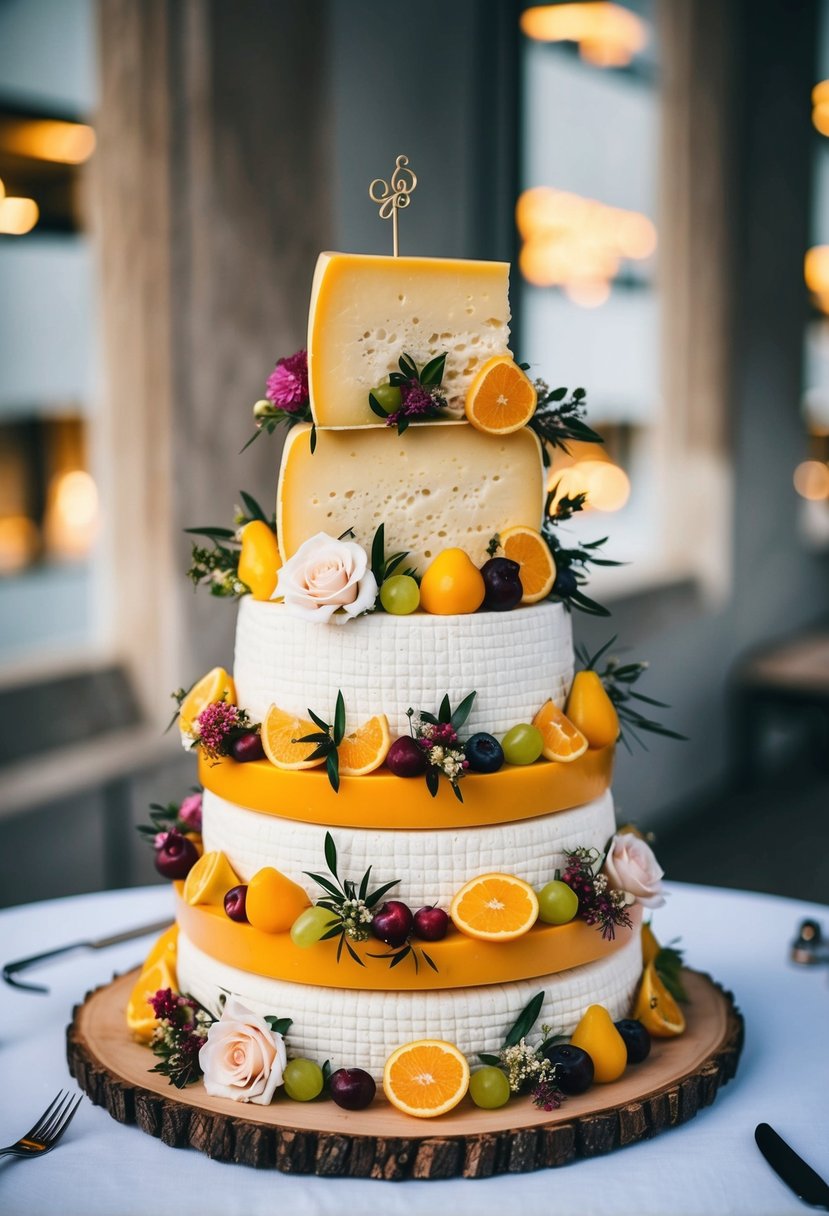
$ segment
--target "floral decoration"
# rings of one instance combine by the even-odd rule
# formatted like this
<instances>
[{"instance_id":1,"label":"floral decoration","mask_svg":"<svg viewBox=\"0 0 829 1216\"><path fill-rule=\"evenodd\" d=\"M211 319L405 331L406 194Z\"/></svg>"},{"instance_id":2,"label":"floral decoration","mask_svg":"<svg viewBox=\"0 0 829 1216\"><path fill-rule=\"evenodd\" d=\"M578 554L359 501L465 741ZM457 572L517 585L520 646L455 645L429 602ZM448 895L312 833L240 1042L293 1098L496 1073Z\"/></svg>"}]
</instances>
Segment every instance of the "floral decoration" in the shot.
<instances>
[{"instance_id":1,"label":"floral decoration","mask_svg":"<svg viewBox=\"0 0 829 1216\"><path fill-rule=\"evenodd\" d=\"M265 1105L271 1102L276 1090L283 1082L283 1073L288 1060L283 1036L292 1024L290 1019L265 1018L251 1011L237 998L231 995L225 1004L220 1018L210 1023L198 1055L198 1062L203 1074L205 1091L213 1096Z\"/></svg>"},{"instance_id":2,"label":"floral decoration","mask_svg":"<svg viewBox=\"0 0 829 1216\"><path fill-rule=\"evenodd\" d=\"M664 905L665 899L662 889L662 880L664 873L648 843L634 833L615 834L610 843L605 859L603 871L614 891L624 893L630 903L638 903L645 907L653 909Z\"/></svg>"},{"instance_id":3,"label":"floral decoration","mask_svg":"<svg viewBox=\"0 0 829 1216\"><path fill-rule=\"evenodd\" d=\"M184 835L201 832L202 820L202 804L203 794L201 788L197 786L180 803L172 802L165 804L150 804L150 823L139 825L137 830L149 843L158 848L170 832L174 831Z\"/></svg>"},{"instance_id":4,"label":"floral decoration","mask_svg":"<svg viewBox=\"0 0 829 1216\"><path fill-rule=\"evenodd\" d=\"M447 405L446 395L441 386L445 366L446 352L430 360L420 370L409 354L403 354L398 361L399 371L390 373L388 384L393 388L399 389L400 405L391 412L385 410L373 391L369 393L369 404L373 413L384 420L386 426L396 426L398 434L402 434L412 422L440 418Z\"/></svg>"},{"instance_id":5,"label":"floral decoration","mask_svg":"<svg viewBox=\"0 0 829 1216\"><path fill-rule=\"evenodd\" d=\"M276 528L275 514L268 517L256 499L243 489L240 493L243 505L234 507L233 528L209 525L184 529L185 533L202 538L210 542L210 547L193 542L191 553L191 564L186 574L195 587L205 585L209 587L211 595L223 598L238 598L249 593L250 589L238 578L238 571L241 548L241 534L246 525L255 520L263 521L275 534Z\"/></svg>"},{"instance_id":6,"label":"floral decoration","mask_svg":"<svg viewBox=\"0 0 829 1216\"><path fill-rule=\"evenodd\" d=\"M201 710L189 729L180 731L182 745L187 751L199 748L213 763L218 762L220 758L232 755L233 744L238 738L260 731L260 724L253 722L246 710L221 699L210 703ZM182 689L174 695L180 704L186 694Z\"/></svg>"},{"instance_id":7,"label":"floral decoration","mask_svg":"<svg viewBox=\"0 0 829 1216\"><path fill-rule=\"evenodd\" d=\"M448 695L443 698L437 716L425 711L407 710L412 736L423 751L426 762L425 778L428 790L433 798L437 795L441 775L448 780L457 799L463 803L463 796L458 784L468 770L469 765L459 733L467 721L477 694L473 691L465 697L453 712Z\"/></svg>"},{"instance_id":8,"label":"floral decoration","mask_svg":"<svg viewBox=\"0 0 829 1216\"><path fill-rule=\"evenodd\" d=\"M507 1034L502 1047L497 1054L481 1053L478 1058L485 1064L502 1068L506 1074L512 1093L516 1094L530 1090L535 1105L546 1111L558 1109L566 1098L556 1083L555 1066L546 1058L544 1051L553 1040L548 1026L542 1026L543 1040L534 1047L527 1043L526 1038L531 1032L538 1018L546 994L542 990L531 999Z\"/></svg>"},{"instance_id":9,"label":"floral decoration","mask_svg":"<svg viewBox=\"0 0 829 1216\"><path fill-rule=\"evenodd\" d=\"M267 379L265 397L254 404L253 411L256 430L243 447L242 452L265 430L270 435L280 425L291 426L300 421L311 421L307 353L304 348L291 355L280 358ZM312 438L312 451L315 442Z\"/></svg>"},{"instance_id":10,"label":"floral decoration","mask_svg":"<svg viewBox=\"0 0 829 1216\"><path fill-rule=\"evenodd\" d=\"M168 988L159 990L148 1001L158 1022L150 1043L153 1052L158 1058L158 1063L150 1071L167 1076L174 1086L182 1088L196 1081L202 1074L200 1054L214 1017L192 997L178 994Z\"/></svg>"},{"instance_id":11,"label":"floral decoration","mask_svg":"<svg viewBox=\"0 0 829 1216\"><path fill-rule=\"evenodd\" d=\"M611 887L608 877L600 872L604 859L603 854L594 848L580 847L565 852L567 863L561 878L575 893L580 901L578 913L588 925L597 926L605 940L614 940L616 927L633 927L627 908L629 904L625 892Z\"/></svg>"},{"instance_id":12,"label":"floral decoration","mask_svg":"<svg viewBox=\"0 0 829 1216\"><path fill-rule=\"evenodd\" d=\"M334 538L321 531L304 542L278 572L277 583L272 598L283 598L285 606L292 615L317 623L343 623L373 608L378 592L378 587L365 550L355 541Z\"/></svg>"}]
</instances>

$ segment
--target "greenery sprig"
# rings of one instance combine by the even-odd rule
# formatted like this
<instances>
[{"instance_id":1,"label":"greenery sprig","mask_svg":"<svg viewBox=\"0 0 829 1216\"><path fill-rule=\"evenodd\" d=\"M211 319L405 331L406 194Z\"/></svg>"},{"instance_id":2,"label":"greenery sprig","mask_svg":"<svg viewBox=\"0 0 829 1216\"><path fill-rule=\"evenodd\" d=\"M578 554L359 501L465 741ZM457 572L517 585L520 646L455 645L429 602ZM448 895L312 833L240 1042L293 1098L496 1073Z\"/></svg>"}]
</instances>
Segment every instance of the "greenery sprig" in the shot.
<instances>
[{"instance_id":1,"label":"greenery sprig","mask_svg":"<svg viewBox=\"0 0 829 1216\"><path fill-rule=\"evenodd\" d=\"M654 959L654 967L659 977L672 996L679 1002L688 1003L690 999L681 979L681 972L684 965L684 951L676 948L673 942L661 948Z\"/></svg>"},{"instance_id":2,"label":"greenery sprig","mask_svg":"<svg viewBox=\"0 0 829 1216\"><path fill-rule=\"evenodd\" d=\"M610 616L610 611L585 593L583 588L587 580L587 567L592 566L617 566L624 563L597 555L609 538L604 537L591 542L585 542L578 546L568 547L563 544L557 531L559 525L569 520L584 508L587 498L585 493L557 498L559 486L557 482L546 496L542 534L554 557L556 565L556 579L549 597L562 602L570 609L577 609L589 615Z\"/></svg>"},{"instance_id":3,"label":"greenery sprig","mask_svg":"<svg viewBox=\"0 0 829 1216\"><path fill-rule=\"evenodd\" d=\"M516 1045L531 1032L539 1016L546 993L542 990L535 995L521 1012L513 1025L506 1034L503 1045L504 1048ZM483 1063L497 1066L501 1060L500 1055L480 1053L479 1058Z\"/></svg>"},{"instance_id":4,"label":"greenery sprig","mask_svg":"<svg viewBox=\"0 0 829 1216\"><path fill-rule=\"evenodd\" d=\"M390 426L396 426L398 434L403 434L411 423L440 417L447 404L446 395L440 387L445 369L446 353L433 357L420 370L412 357L404 353L398 360L399 371L389 373L389 383L391 387L400 389L401 399L399 407L390 413L382 405L373 391L369 392L369 405L373 413Z\"/></svg>"},{"instance_id":5,"label":"greenery sprig","mask_svg":"<svg viewBox=\"0 0 829 1216\"><path fill-rule=\"evenodd\" d=\"M543 1039L535 1048L526 1043L526 1037L532 1030L538 1018L546 993L542 991L535 995L524 1009L506 1036L502 1047L497 1055L482 1053L479 1057L482 1062L500 1068L505 1072L512 1094L530 1089L535 1106L548 1111L559 1108L566 1097L556 1082L555 1067L545 1055L548 1046L555 1040L547 1026L542 1027Z\"/></svg>"},{"instance_id":6,"label":"greenery sprig","mask_svg":"<svg viewBox=\"0 0 829 1216\"><path fill-rule=\"evenodd\" d=\"M153 844L158 834L172 831L176 831L184 835L194 830L192 824L181 818L180 813L181 803L171 802L167 804L152 803L149 807L150 824L137 825L136 830L148 844ZM191 794L201 794L203 790L199 787L191 787Z\"/></svg>"},{"instance_id":7,"label":"greenery sprig","mask_svg":"<svg viewBox=\"0 0 829 1216\"><path fill-rule=\"evenodd\" d=\"M203 526L184 529L185 533L207 539L212 547L192 544L191 564L186 574L195 587L205 583L209 585L211 594L223 598L236 598L249 593L249 589L238 577L238 569L241 546L240 534L243 527L254 520L263 522L276 533L275 514L268 517L256 499L242 489L240 496L244 506L236 508L234 515L234 527Z\"/></svg>"},{"instance_id":8,"label":"greenery sprig","mask_svg":"<svg viewBox=\"0 0 829 1216\"><path fill-rule=\"evenodd\" d=\"M386 558L385 551L385 533L384 522L377 527L372 541L370 559L371 569L377 583L378 589L382 587L383 582L395 573L401 573L417 579L417 570L411 566L401 572L400 567L409 555L408 551L399 551ZM383 611L378 595L376 610Z\"/></svg>"},{"instance_id":9,"label":"greenery sprig","mask_svg":"<svg viewBox=\"0 0 829 1216\"><path fill-rule=\"evenodd\" d=\"M586 391L582 388L575 388L569 396L567 387L550 389L545 381L538 379L533 382L538 396L536 410L528 424L538 436L541 442L544 467L549 467L551 462L550 449L559 449L568 454L567 441L577 441L591 443L603 443L603 438L583 421L586 408ZM526 371L530 364L521 364L522 369Z\"/></svg>"},{"instance_id":10,"label":"greenery sprig","mask_svg":"<svg viewBox=\"0 0 829 1216\"><path fill-rule=\"evenodd\" d=\"M316 748L306 759L315 760L324 758L329 781L336 794L340 785L338 749L344 738L346 719L344 701L342 692L338 690L333 723L328 723L309 708L308 713L313 722L320 730L292 740L293 744L306 743L316 743Z\"/></svg>"},{"instance_id":11,"label":"greenery sprig","mask_svg":"<svg viewBox=\"0 0 829 1216\"><path fill-rule=\"evenodd\" d=\"M458 784L467 770L467 760L459 735L469 716L477 694L474 690L466 696L453 711L448 694L443 697L437 715L424 711L417 712L411 708L407 710L412 736L422 749L426 760L425 779L430 795L436 797L439 787L441 774L447 778L458 801L463 802L463 796Z\"/></svg>"},{"instance_id":12,"label":"greenery sprig","mask_svg":"<svg viewBox=\"0 0 829 1216\"><path fill-rule=\"evenodd\" d=\"M668 704L634 690L633 686L648 669L648 663L643 661L621 664L617 658L610 657L601 671L598 667L598 662L617 640L616 634L591 656L583 645L576 646L576 655L584 670L596 670L616 710L621 726L620 739L630 753L631 749L627 735L646 751L647 747L637 732L646 732L681 741L687 740L687 736L662 725L658 720L648 717L636 708L632 701L663 709L671 708Z\"/></svg>"},{"instance_id":13,"label":"greenery sprig","mask_svg":"<svg viewBox=\"0 0 829 1216\"><path fill-rule=\"evenodd\" d=\"M317 905L330 911L334 919L330 928L320 937L323 941L339 937L336 958L339 964L344 947L352 959L361 966L366 965L351 945L352 941L366 941L369 937L373 910L389 891L399 884L399 879L388 882L370 891L371 865L365 872L358 884L347 878L341 879L338 873L338 857L335 843L329 831L325 833L324 852L328 875L306 872L307 876L317 883L325 893L324 897L317 901Z\"/></svg>"}]
</instances>

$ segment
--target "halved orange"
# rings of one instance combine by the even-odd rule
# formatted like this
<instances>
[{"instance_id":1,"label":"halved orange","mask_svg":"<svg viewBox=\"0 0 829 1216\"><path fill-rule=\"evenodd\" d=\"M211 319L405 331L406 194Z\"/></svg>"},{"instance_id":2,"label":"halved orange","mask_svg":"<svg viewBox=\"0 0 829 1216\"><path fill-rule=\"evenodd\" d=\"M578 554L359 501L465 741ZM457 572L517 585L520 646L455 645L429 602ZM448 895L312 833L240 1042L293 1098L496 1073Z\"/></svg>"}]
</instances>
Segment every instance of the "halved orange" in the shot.
<instances>
[{"instance_id":1,"label":"halved orange","mask_svg":"<svg viewBox=\"0 0 829 1216\"><path fill-rule=\"evenodd\" d=\"M644 969L641 984L632 1016L642 1022L650 1034L656 1037L674 1037L682 1034L686 1027L685 1018L677 1003L660 978L655 967L655 963L651 960Z\"/></svg>"},{"instance_id":2,"label":"halved orange","mask_svg":"<svg viewBox=\"0 0 829 1216\"><path fill-rule=\"evenodd\" d=\"M183 734L190 734L199 715L209 704L223 700L230 704L236 704L236 692L233 679L223 667L215 667L199 680L190 690L182 701L179 711L179 728Z\"/></svg>"},{"instance_id":3,"label":"halved orange","mask_svg":"<svg viewBox=\"0 0 829 1216\"><path fill-rule=\"evenodd\" d=\"M191 906L204 905L222 905L224 896L228 890L239 884L240 880L224 853L220 851L214 851L203 854L191 869L184 882L183 893L184 901Z\"/></svg>"},{"instance_id":4,"label":"halved orange","mask_svg":"<svg viewBox=\"0 0 829 1216\"><path fill-rule=\"evenodd\" d=\"M450 907L450 917L457 928L468 936L485 941L509 941L524 935L537 920L539 909L536 893L528 883L512 875L500 873L488 873L468 881L455 896Z\"/></svg>"},{"instance_id":5,"label":"halved orange","mask_svg":"<svg viewBox=\"0 0 829 1216\"><path fill-rule=\"evenodd\" d=\"M177 990L177 982L174 969L166 959L161 958L142 971L129 996L126 1013L127 1026L134 1036L141 1041L148 1042L158 1024L148 1000L160 990L169 988Z\"/></svg>"},{"instance_id":6,"label":"halved orange","mask_svg":"<svg viewBox=\"0 0 829 1216\"><path fill-rule=\"evenodd\" d=\"M379 715L371 718L354 732L344 737L338 749L340 775L349 776L362 776L375 770L383 763L389 750L391 743L389 724L386 715Z\"/></svg>"},{"instance_id":7,"label":"halved orange","mask_svg":"<svg viewBox=\"0 0 829 1216\"><path fill-rule=\"evenodd\" d=\"M492 434L509 434L525 426L535 412L537 401L536 389L524 372L509 355L496 355L485 362L472 381L466 397L465 411L468 421L479 430Z\"/></svg>"},{"instance_id":8,"label":"halved orange","mask_svg":"<svg viewBox=\"0 0 829 1216\"><path fill-rule=\"evenodd\" d=\"M442 1115L453 1109L464 1097L468 1089L470 1073L466 1057L453 1045L445 1041L425 1039L409 1043L395 1050L387 1061L384 1069L383 1086L386 1097L397 1108L407 1114L421 1118L429 1118Z\"/></svg>"},{"instance_id":9,"label":"halved orange","mask_svg":"<svg viewBox=\"0 0 829 1216\"><path fill-rule=\"evenodd\" d=\"M278 768L288 770L295 770L315 767L323 763L323 758L312 760L308 759L317 746L313 743L299 744L294 741L313 733L320 733L319 728L311 721L282 710L275 705L270 705L261 726L261 737L263 748L268 759Z\"/></svg>"},{"instance_id":10,"label":"halved orange","mask_svg":"<svg viewBox=\"0 0 829 1216\"><path fill-rule=\"evenodd\" d=\"M148 970L151 965L163 957L174 970L176 964L178 937L179 929L177 924L173 924L158 937L148 952L143 965L143 971Z\"/></svg>"},{"instance_id":11,"label":"halved orange","mask_svg":"<svg viewBox=\"0 0 829 1216\"><path fill-rule=\"evenodd\" d=\"M563 763L571 762L581 756L588 749L588 741L584 734L568 719L552 700L548 700L533 718L533 725L541 732L544 742L542 754L546 759Z\"/></svg>"},{"instance_id":12,"label":"halved orange","mask_svg":"<svg viewBox=\"0 0 829 1216\"><path fill-rule=\"evenodd\" d=\"M523 526L516 526L500 532L500 543L505 557L518 563L520 567L520 577L523 589L522 603L529 604L538 602L549 595L553 587L557 572L554 557L542 535L533 529Z\"/></svg>"}]
</instances>

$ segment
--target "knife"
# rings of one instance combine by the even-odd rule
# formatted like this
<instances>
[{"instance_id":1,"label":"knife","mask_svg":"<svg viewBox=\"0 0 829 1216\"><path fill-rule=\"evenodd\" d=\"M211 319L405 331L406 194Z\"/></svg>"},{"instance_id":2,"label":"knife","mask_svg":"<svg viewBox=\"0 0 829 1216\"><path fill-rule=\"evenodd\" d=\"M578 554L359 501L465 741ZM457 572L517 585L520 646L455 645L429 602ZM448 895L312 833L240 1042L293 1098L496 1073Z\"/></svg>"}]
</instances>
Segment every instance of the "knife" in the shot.
<instances>
[{"instance_id":1,"label":"knife","mask_svg":"<svg viewBox=\"0 0 829 1216\"><path fill-rule=\"evenodd\" d=\"M56 957L80 949L98 950L122 943L152 933L156 933L170 926L169 916L167 919L96 939L78 941L64 946L58 947L30 957L6 963L2 969L2 979L11 986L23 990L44 993L50 992L47 987L24 982L17 978L18 973Z\"/></svg>"},{"instance_id":2,"label":"knife","mask_svg":"<svg viewBox=\"0 0 829 1216\"><path fill-rule=\"evenodd\" d=\"M759 1123L755 1130L755 1139L758 1147L768 1163L786 1185L804 1202L812 1206L819 1207L829 1210L829 1186L780 1136L768 1123Z\"/></svg>"}]
</instances>

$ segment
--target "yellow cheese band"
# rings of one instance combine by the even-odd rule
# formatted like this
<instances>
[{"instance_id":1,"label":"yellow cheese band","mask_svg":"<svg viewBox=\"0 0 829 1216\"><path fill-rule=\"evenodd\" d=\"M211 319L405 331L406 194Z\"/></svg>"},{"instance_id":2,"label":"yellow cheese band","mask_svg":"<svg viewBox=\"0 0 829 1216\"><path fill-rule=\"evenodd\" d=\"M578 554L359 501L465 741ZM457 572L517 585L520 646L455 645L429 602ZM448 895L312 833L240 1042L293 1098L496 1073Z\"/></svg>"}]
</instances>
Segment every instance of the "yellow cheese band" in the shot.
<instances>
[{"instance_id":1,"label":"yellow cheese band","mask_svg":"<svg viewBox=\"0 0 829 1216\"><path fill-rule=\"evenodd\" d=\"M589 803L602 795L611 785L614 748L590 749L570 763L539 761L529 766L505 766L495 774L468 774L460 783L464 802L458 802L447 780L441 780L436 798L431 798L423 778L399 778L384 768L362 777L341 777L339 793L333 791L324 768L282 771L266 760L238 763L226 757L214 764L199 753L199 779L204 787L225 800L256 812L333 827L396 829L446 829L513 822L538 817Z\"/></svg>"},{"instance_id":2,"label":"yellow cheese band","mask_svg":"<svg viewBox=\"0 0 829 1216\"><path fill-rule=\"evenodd\" d=\"M376 939L351 944L365 965L357 965L344 949L339 964L336 960L338 939L331 939L303 949L294 945L289 933L270 934L230 920L220 907L188 906L181 897L181 883L176 883L177 920L182 930L194 945L214 959L253 974L286 981L330 988L382 991L425 991L506 983L556 973L603 958L624 946L641 923L641 910L638 904L629 909L634 929L617 928L614 940L605 940L599 930L579 919L562 926L537 924L519 939L502 943L480 941L464 935L451 927L444 941L428 943L411 942L419 951L424 948L438 969L436 973L420 959L417 972L411 958L390 969L388 960L369 956L391 953L390 948Z\"/></svg>"}]
</instances>

